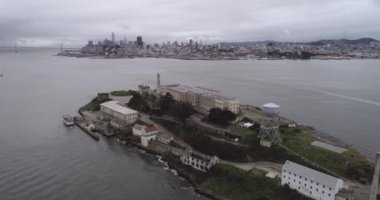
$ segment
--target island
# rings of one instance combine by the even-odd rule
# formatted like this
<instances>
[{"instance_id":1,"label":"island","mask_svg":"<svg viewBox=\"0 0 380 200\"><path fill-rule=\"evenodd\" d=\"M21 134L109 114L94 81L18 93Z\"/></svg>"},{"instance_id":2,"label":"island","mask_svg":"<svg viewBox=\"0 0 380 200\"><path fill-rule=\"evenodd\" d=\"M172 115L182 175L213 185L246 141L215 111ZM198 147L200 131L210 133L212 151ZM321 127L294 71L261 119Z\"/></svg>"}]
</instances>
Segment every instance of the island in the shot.
<instances>
[{"instance_id":1,"label":"island","mask_svg":"<svg viewBox=\"0 0 380 200\"><path fill-rule=\"evenodd\" d=\"M107 138L112 137L123 145L133 145L149 153L157 155L171 168L191 183L197 192L214 199L268 200L329 199L352 199L368 199L369 185L373 175L374 165L371 155L359 152L353 147L336 138L320 132L312 127L301 125L278 114L279 105L271 103L258 107L247 105L241 105L238 99L225 96L219 91L203 87L194 87L177 84L161 85L160 75L157 73L157 84L155 90L146 85L140 85L137 90L121 90L99 94L90 102L79 109L80 117L76 117L75 123L93 138L98 140L100 134Z\"/></svg>"}]
</instances>

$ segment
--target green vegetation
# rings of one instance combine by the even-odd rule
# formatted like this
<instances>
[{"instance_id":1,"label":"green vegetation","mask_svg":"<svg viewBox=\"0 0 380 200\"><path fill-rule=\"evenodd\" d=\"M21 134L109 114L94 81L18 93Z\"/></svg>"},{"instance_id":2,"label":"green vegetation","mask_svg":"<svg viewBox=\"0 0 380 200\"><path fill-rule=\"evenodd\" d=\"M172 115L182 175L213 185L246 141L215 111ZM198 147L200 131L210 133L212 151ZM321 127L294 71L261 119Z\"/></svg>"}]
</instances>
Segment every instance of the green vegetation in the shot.
<instances>
[{"instance_id":1,"label":"green vegetation","mask_svg":"<svg viewBox=\"0 0 380 200\"><path fill-rule=\"evenodd\" d=\"M170 106L170 114L176 118L177 119L184 123L185 123L187 118L191 116L194 112L193 106L191 104L182 102L176 102Z\"/></svg>"},{"instance_id":2,"label":"green vegetation","mask_svg":"<svg viewBox=\"0 0 380 200\"><path fill-rule=\"evenodd\" d=\"M208 116L208 120L212 123L214 123L221 126L225 126L224 127L229 125L232 120L233 122L236 118L236 114L232 112L229 110L223 110L219 108L211 108Z\"/></svg>"},{"instance_id":3,"label":"green vegetation","mask_svg":"<svg viewBox=\"0 0 380 200\"><path fill-rule=\"evenodd\" d=\"M281 134L283 141L283 145L291 150L313 162L314 162L327 169L339 175L358 180L362 178L369 180L371 179L373 171L373 167L353 149L341 154L330 151L311 145L311 143L313 140L312 136L308 132L300 131L295 128L281 128Z\"/></svg>"},{"instance_id":4,"label":"green vegetation","mask_svg":"<svg viewBox=\"0 0 380 200\"><path fill-rule=\"evenodd\" d=\"M210 155L216 155L220 158L227 160L236 161L268 161L279 162L283 163L287 160L298 161L298 163L304 163L300 158L290 153L279 146L275 146L272 148L266 148L259 145L259 141L255 135L250 133L248 135L247 143L250 146L244 145L234 144L214 139L209 135L213 134L205 130L201 130L191 126L181 124L171 121L159 118L152 118L151 119L163 126L176 135L191 146L201 152Z\"/></svg>"},{"instance_id":5,"label":"green vegetation","mask_svg":"<svg viewBox=\"0 0 380 200\"><path fill-rule=\"evenodd\" d=\"M223 159L230 160L234 160L238 161L247 160L248 152L247 147L235 145L226 142L213 140L212 138L203 132L193 127L186 125L182 125L168 120L157 118L151 118L151 119L165 127L170 131L174 133L188 144L199 151L211 155L216 155Z\"/></svg>"},{"instance_id":6,"label":"green vegetation","mask_svg":"<svg viewBox=\"0 0 380 200\"><path fill-rule=\"evenodd\" d=\"M116 96L128 96L132 95L132 91L130 90L127 91L123 90L116 90L118 91L114 91L110 92L111 95Z\"/></svg>"},{"instance_id":7,"label":"green vegetation","mask_svg":"<svg viewBox=\"0 0 380 200\"><path fill-rule=\"evenodd\" d=\"M161 114L166 114L174 117L184 123L185 123L187 118L191 116L194 112L194 109L192 105L188 103L175 101L171 95L170 93L166 93L166 95L160 97L159 101L158 102L161 112Z\"/></svg>"},{"instance_id":8,"label":"green vegetation","mask_svg":"<svg viewBox=\"0 0 380 200\"><path fill-rule=\"evenodd\" d=\"M189 116L195 112L191 104L182 102L178 102L174 100L169 93L164 96L162 96L158 99L153 95L147 93L141 94L135 91L128 91L134 97L129 101L128 106L129 107L144 113L160 115L164 114L172 116L178 120L184 123Z\"/></svg>"},{"instance_id":9,"label":"green vegetation","mask_svg":"<svg viewBox=\"0 0 380 200\"><path fill-rule=\"evenodd\" d=\"M108 93L98 93L97 97L95 97L92 101L81 108L80 107L80 111L96 111L100 110L100 104L104 102L112 100L109 97Z\"/></svg>"},{"instance_id":10,"label":"green vegetation","mask_svg":"<svg viewBox=\"0 0 380 200\"><path fill-rule=\"evenodd\" d=\"M240 143L244 144L249 145L259 144L260 140L257 136L259 131L252 128L239 127L239 128L233 130L232 133L241 137Z\"/></svg>"},{"instance_id":11,"label":"green vegetation","mask_svg":"<svg viewBox=\"0 0 380 200\"><path fill-rule=\"evenodd\" d=\"M159 102L160 108L162 112L168 112L170 108L171 104L173 104L175 101L170 93L166 93L165 95L160 97Z\"/></svg>"},{"instance_id":12,"label":"green vegetation","mask_svg":"<svg viewBox=\"0 0 380 200\"><path fill-rule=\"evenodd\" d=\"M294 200L309 199L288 188L287 187L283 187L275 180L268 178L261 174L246 172L238 169L232 166L218 164L211 169L208 176L211 177L201 184L201 185L209 189L230 199L249 200L255 199L260 200L266 199L269 200Z\"/></svg>"},{"instance_id":13,"label":"green vegetation","mask_svg":"<svg viewBox=\"0 0 380 200\"><path fill-rule=\"evenodd\" d=\"M277 179L272 179L268 178L262 173L254 171L252 172L248 172L241 170L229 165L219 164L213 166L207 174L200 172L182 164L181 163L178 157L170 153L166 153L163 157L168 161L170 165L175 167L181 174L185 174L194 182L202 188L204 188L229 199L250 200L306 200L307 198L297 193L296 191L289 189L289 187L282 187Z\"/></svg>"},{"instance_id":14,"label":"green vegetation","mask_svg":"<svg viewBox=\"0 0 380 200\"><path fill-rule=\"evenodd\" d=\"M129 139L129 138L134 135L132 135L132 128L130 126L124 125L126 126L122 126L122 127L115 130L114 131L119 139L125 140Z\"/></svg>"},{"instance_id":15,"label":"green vegetation","mask_svg":"<svg viewBox=\"0 0 380 200\"><path fill-rule=\"evenodd\" d=\"M135 91L130 91L131 95L133 96L129 102L127 106L133 109L137 110L144 113L150 113L153 109L153 105L156 99L156 97L152 95L139 95L141 94Z\"/></svg>"}]
</instances>

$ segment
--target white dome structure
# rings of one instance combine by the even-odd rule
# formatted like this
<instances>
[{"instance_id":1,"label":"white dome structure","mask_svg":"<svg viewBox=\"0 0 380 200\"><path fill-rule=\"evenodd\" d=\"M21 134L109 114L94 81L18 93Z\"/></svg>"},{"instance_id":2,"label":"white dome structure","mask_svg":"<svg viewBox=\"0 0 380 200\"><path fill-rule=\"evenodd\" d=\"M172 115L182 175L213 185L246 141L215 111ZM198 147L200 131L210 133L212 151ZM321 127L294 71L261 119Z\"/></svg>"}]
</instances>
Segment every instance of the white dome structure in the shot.
<instances>
[{"instance_id":1,"label":"white dome structure","mask_svg":"<svg viewBox=\"0 0 380 200\"><path fill-rule=\"evenodd\" d=\"M280 111L280 106L274 103L267 103L263 105L262 104L263 110L263 112L267 115L271 116L274 115L278 115Z\"/></svg>"}]
</instances>

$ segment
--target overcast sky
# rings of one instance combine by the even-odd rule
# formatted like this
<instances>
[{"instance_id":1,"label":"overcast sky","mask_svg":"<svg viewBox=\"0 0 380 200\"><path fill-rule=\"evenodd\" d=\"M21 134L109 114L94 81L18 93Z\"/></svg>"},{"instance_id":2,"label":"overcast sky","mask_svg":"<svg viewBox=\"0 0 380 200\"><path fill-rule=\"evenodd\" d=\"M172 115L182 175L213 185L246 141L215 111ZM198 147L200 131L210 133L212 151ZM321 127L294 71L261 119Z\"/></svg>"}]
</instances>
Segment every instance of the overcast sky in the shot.
<instances>
[{"instance_id":1,"label":"overcast sky","mask_svg":"<svg viewBox=\"0 0 380 200\"><path fill-rule=\"evenodd\" d=\"M310 41L320 39L328 39L372 37L380 40L380 0L0 0L0 46L12 44L16 41L21 46L55 46L61 43L67 46L81 46L89 40L96 40L110 38L111 32L115 32L116 39L122 39L125 35L128 40L134 40L140 34L145 42L161 42L171 40L185 41L191 38L201 40L210 43L222 41L254 41L267 40L290 41Z\"/></svg>"}]
</instances>

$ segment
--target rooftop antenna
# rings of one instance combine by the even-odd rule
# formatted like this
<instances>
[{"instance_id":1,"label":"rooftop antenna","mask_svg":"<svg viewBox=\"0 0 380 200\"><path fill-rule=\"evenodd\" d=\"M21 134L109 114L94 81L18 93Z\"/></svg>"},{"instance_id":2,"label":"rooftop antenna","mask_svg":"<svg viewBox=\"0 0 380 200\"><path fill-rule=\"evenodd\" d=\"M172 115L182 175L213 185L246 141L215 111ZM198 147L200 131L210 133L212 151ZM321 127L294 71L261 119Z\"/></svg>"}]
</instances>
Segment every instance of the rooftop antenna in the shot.
<instances>
[{"instance_id":1,"label":"rooftop antenna","mask_svg":"<svg viewBox=\"0 0 380 200\"><path fill-rule=\"evenodd\" d=\"M261 121L259 135L257 136L261 139L259 144L265 147L271 147L273 143L275 144L279 144L281 143L281 139L279 133L279 112L280 106L276 104L272 103L268 103L261 106L263 106L264 117Z\"/></svg>"}]
</instances>

